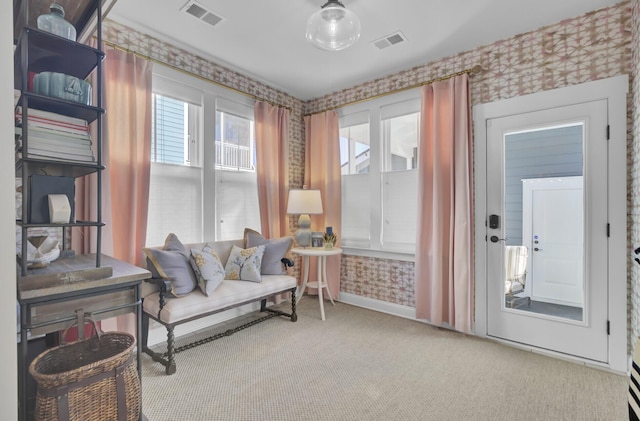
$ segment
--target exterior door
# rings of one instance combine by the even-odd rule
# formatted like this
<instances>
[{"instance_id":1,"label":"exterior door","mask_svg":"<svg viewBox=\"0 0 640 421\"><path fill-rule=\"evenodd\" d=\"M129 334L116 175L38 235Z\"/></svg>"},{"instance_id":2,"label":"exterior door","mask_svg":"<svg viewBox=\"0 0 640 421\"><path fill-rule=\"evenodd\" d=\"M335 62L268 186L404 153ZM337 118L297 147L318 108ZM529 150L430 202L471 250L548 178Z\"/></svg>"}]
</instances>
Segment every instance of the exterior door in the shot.
<instances>
[{"instance_id":1,"label":"exterior door","mask_svg":"<svg viewBox=\"0 0 640 421\"><path fill-rule=\"evenodd\" d=\"M529 280L527 288L532 300L536 301L577 307L581 308L583 304L583 249L583 212L583 176L573 177L556 177L523 179L523 242L531 251L526 270Z\"/></svg>"},{"instance_id":2,"label":"exterior door","mask_svg":"<svg viewBox=\"0 0 640 421\"><path fill-rule=\"evenodd\" d=\"M549 109L487 120L487 243L487 333L491 336L601 362L608 362L607 319L608 315L607 230L607 99ZM545 179L546 184L557 184L557 188L527 189L534 179ZM506 253L507 246L520 246L519 263L510 262L515 253ZM522 259L527 259L526 273L516 276L509 272L520 265Z\"/></svg>"}]
</instances>

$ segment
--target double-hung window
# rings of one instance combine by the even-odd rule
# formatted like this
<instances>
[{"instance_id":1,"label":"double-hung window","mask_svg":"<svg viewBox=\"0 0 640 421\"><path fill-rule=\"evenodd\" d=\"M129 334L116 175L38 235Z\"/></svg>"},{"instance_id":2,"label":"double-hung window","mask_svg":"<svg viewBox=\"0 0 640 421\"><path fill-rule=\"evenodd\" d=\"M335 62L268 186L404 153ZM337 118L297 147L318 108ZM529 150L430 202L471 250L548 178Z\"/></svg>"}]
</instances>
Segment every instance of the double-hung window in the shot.
<instances>
[{"instance_id":1,"label":"double-hung window","mask_svg":"<svg viewBox=\"0 0 640 421\"><path fill-rule=\"evenodd\" d=\"M215 170L216 187L215 191L216 199L216 239L223 240L242 238L245 226L260 231L259 205L258 201L255 146L253 107L222 99L218 99L216 107L215 148L216 153Z\"/></svg>"},{"instance_id":2,"label":"double-hung window","mask_svg":"<svg viewBox=\"0 0 640 421\"><path fill-rule=\"evenodd\" d=\"M183 242L197 242L201 240L202 232L202 169L199 150L201 142L201 123L202 107L183 99L175 98L164 92L152 94L152 129L151 170L147 232L147 245L162 245L168 233L174 232Z\"/></svg>"},{"instance_id":3,"label":"double-hung window","mask_svg":"<svg viewBox=\"0 0 640 421\"><path fill-rule=\"evenodd\" d=\"M367 254L367 251L397 253L409 255L415 253L417 210L417 153L419 133L420 107L419 91L414 90L346 107L339 110L340 122L340 142L342 174L342 245L352 251Z\"/></svg>"},{"instance_id":4,"label":"double-hung window","mask_svg":"<svg viewBox=\"0 0 640 421\"><path fill-rule=\"evenodd\" d=\"M242 238L244 227L260 230L257 189L253 107L251 99L225 89L160 66L155 66L153 78L151 176L146 245L160 246L169 233L174 233L185 243Z\"/></svg>"}]
</instances>

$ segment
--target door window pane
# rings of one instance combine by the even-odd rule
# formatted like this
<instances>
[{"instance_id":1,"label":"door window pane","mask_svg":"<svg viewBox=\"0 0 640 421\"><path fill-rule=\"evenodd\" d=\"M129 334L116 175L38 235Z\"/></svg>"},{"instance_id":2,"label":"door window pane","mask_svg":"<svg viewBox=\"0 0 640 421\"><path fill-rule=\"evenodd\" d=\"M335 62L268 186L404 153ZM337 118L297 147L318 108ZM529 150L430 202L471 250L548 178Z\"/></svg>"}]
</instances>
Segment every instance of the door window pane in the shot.
<instances>
[{"instance_id":1,"label":"door window pane","mask_svg":"<svg viewBox=\"0 0 640 421\"><path fill-rule=\"evenodd\" d=\"M544 315L582 321L584 304L584 226L583 139L584 125L580 123L528 131L508 133L504 136L505 163L504 197L505 221L505 307Z\"/></svg>"}]
</instances>

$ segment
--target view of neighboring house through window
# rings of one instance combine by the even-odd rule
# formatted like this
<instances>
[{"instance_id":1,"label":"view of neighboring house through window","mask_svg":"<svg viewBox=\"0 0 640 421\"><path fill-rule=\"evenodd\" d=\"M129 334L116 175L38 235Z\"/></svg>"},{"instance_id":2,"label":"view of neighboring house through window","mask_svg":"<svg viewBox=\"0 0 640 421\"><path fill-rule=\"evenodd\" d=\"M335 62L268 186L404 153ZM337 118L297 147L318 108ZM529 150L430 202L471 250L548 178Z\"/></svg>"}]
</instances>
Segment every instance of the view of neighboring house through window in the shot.
<instances>
[{"instance_id":1,"label":"view of neighboring house through window","mask_svg":"<svg viewBox=\"0 0 640 421\"><path fill-rule=\"evenodd\" d=\"M260 231L257 189L253 110L251 99L184 75L176 75L157 66L154 70L154 93L152 99L152 140L150 193L146 245L151 246L162 245L168 233L175 233L184 244L211 240L240 239L246 226Z\"/></svg>"},{"instance_id":2,"label":"view of neighboring house through window","mask_svg":"<svg viewBox=\"0 0 640 421\"><path fill-rule=\"evenodd\" d=\"M201 242L202 230L202 169L198 159L197 149L199 148L202 107L166 96L153 93L152 100L152 154L147 237L147 244L153 246L162 245L168 233L174 233L184 242Z\"/></svg>"},{"instance_id":3,"label":"view of neighboring house through window","mask_svg":"<svg viewBox=\"0 0 640 421\"><path fill-rule=\"evenodd\" d=\"M376 99L340 109L340 140L342 179L342 245L348 247L410 254L415 252L415 235L417 216L417 152L419 131L420 107L419 92L413 91Z\"/></svg>"}]
</instances>

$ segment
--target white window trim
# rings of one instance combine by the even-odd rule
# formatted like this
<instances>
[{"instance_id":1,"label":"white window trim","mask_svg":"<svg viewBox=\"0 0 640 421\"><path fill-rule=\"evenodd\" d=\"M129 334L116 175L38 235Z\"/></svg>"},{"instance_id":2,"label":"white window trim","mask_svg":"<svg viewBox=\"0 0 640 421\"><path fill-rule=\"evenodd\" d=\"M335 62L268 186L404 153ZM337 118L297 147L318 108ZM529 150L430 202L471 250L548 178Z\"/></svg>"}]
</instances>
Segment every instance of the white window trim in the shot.
<instances>
[{"instance_id":1,"label":"white window trim","mask_svg":"<svg viewBox=\"0 0 640 421\"><path fill-rule=\"evenodd\" d=\"M420 101L420 90L417 88L381 97L337 109L338 116L347 126L351 115L355 117L354 123L364 113L369 114L370 130L370 175L373 171L371 169L375 168L375 174L379 176L382 172L381 158L382 160L383 147L382 143L373 147L373 139L381 140L381 108L392 104L414 100ZM342 246L343 254L357 256L414 262L416 254L383 249L381 242L382 228L382 206L371 206L370 211L370 219L371 223L370 234L370 244L369 248L357 247L348 247ZM369 178L371 196L369 202L380 204L382 199L381 178L377 176Z\"/></svg>"},{"instance_id":2,"label":"white window trim","mask_svg":"<svg viewBox=\"0 0 640 421\"><path fill-rule=\"evenodd\" d=\"M202 118L200 135L202 139L198 153L200 157L215 156L215 142L206 140L215 138L215 114L218 103L223 104L222 108L228 108L236 104L253 108L254 104L254 99L225 88L163 65L155 64L153 68L153 91L157 93L202 106ZM217 217L203 217L203 229L202 238L206 241L216 239ZM215 165L202 164L204 186L216 186ZM216 210L215 194L209 194L203 191L202 205L204 210ZM176 95L176 86L180 86L179 95Z\"/></svg>"}]
</instances>

